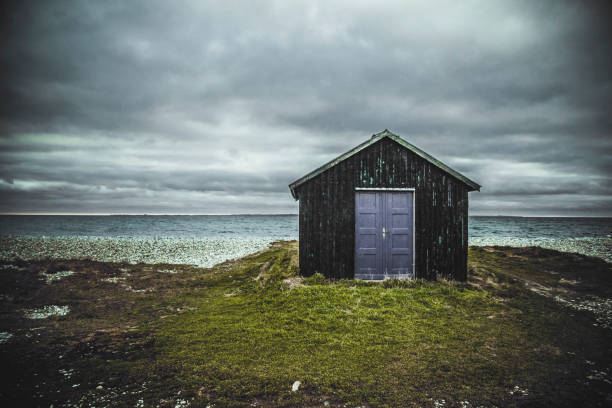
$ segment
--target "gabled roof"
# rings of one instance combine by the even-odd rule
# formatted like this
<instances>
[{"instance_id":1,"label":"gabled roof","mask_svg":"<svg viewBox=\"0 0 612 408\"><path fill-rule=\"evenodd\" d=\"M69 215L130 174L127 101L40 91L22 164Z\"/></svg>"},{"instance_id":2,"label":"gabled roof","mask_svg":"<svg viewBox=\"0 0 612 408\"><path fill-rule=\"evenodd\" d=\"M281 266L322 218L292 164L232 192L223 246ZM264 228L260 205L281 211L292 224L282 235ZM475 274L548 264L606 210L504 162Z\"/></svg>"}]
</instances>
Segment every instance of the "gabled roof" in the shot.
<instances>
[{"instance_id":1,"label":"gabled roof","mask_svg":"<svg viewBox=\"0 0 612 408\"><path fill-rule=\"evenodd\" d=\"M397 135L386 129L383 131L373 135L370 139L352 149L293 182L289 186L293 197L297 200L295 189L304 183L310 180L334 166L364 149L370 146L384 138L388 138L394 141L461 181L471 188L471 192L475 190L480 191L481 186L443 163L415 146L409 143Z\"/></svg>"}]
</instances>

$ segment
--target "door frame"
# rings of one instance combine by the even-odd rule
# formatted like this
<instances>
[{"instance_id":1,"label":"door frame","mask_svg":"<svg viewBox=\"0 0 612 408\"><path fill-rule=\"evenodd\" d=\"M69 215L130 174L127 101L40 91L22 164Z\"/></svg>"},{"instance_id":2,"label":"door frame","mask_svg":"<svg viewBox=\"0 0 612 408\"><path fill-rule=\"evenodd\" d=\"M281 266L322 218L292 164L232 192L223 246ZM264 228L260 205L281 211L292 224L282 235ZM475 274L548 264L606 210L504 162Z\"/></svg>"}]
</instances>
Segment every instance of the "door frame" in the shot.
<instances>
[{"instance_id":1,"label":"door frame","mask_svg":"<svg viewBox=\"0 0 612 408\"><path fill-rule=\"evenodd\" d=\"M362 191L370 191L393 192L412 192L413 202L412 213L413 211L412 228L413 235L412 240L412 270L415 280L416 278L415 262L416 254L415 250L416 232L415 216L416 212L416 189L411 187L412 188L397 188L375 187L355 187L355 192ZM357 250L355 247L353 256L354 262L353 271L355 277L356 260L357 254ZM354 243L356 242L357 214L355 214L355 232ZM356 194L354 194L353 201L355 203ZM389 279L388 277L383 279Z\"/></svg>"}]
</instances>

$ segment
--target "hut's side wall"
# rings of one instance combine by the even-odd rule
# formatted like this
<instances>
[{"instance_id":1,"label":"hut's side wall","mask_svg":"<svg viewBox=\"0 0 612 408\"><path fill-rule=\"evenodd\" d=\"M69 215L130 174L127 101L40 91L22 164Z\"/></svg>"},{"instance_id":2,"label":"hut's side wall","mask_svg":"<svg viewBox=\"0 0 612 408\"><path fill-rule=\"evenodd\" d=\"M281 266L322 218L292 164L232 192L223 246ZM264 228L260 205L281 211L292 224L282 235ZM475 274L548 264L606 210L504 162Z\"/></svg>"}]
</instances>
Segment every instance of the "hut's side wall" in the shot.
<instances>
[{"instance_id":1,"label":"hut's side wall","mask_svg":"<svg viewBox=\"0 0 612 408\"><path fill-rule=\"evenodd\" d=\"M355 187L415 188L415 268L417 277L431 280L440 277L459 280L466 280L468 236L468 189L466 185L390 139L384 138L300 186L297 190L299 205L300 272L306 276L319 272L329 277L340 278L354 278L355 208L354 201Z\"/></svg>"}]
</instances>

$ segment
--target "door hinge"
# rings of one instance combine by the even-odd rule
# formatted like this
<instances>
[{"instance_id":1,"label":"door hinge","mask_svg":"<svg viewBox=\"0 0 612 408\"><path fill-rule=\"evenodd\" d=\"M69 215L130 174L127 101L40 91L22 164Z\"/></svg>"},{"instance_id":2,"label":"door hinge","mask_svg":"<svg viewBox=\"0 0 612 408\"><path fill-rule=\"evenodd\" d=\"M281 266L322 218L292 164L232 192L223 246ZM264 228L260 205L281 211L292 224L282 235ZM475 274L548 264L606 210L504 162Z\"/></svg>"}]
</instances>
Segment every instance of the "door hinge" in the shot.
<instances>
[{"instance_id":1,"label":"door hinge","mask_svg":"<svg viewBox=\"0 0 612 408\"><path fill-rule=\"evenodd\" d=\"M382 229L382 238L385 239L386 235L386 230L384 226Z\"/></svg>"}]
</instances>

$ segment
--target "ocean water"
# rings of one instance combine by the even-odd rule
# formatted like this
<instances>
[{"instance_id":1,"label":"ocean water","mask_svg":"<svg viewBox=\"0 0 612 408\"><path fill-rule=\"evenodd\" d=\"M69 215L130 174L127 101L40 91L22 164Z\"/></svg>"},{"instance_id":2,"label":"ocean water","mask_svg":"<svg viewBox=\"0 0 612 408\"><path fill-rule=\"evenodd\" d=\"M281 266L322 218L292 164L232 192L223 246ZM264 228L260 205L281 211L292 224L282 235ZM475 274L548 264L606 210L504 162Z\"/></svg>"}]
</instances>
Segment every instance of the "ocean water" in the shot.
<instances>
[{"instance_id":1,"label":"ocean water","mask_svg":"<svg viewBox=\"0 0 612 408\"><path fill-rule=\"evenodd\" d=\"M167 238L226 237L275 237L279 239L297 239L298 229L298 217L294 215L167 215L156 216L140 215L82 216L20 216L2 215L0 219L0 236L55 237L103 237L126 238L161 237Z\"/></svg>"},{"instance_id":2,"label":"ocean water","mask_svg":"<svg viewBox=\"0 0 612 408\"><path fill-rule=\"evenodd\" d=\"M294 215L218 215L196 216L126 216L0 216L0 259L67 258L80 258L87 257L97 260L110 261L183 263L210 266L228 259L234 259L265 248L273 241L298 239L298 217ZM537 246L601 257L612 263L612 218L550 218L528 217L469 217L469 245L483 245Z\"/></svg>"},{"instance_id":3,"label":"ocean water","mask_svg":"<svg viewBox=\"0 0 612 408\"><path fill-rule=\"evenodd\" d=\"M470 217L469 224L469 244L479 246L502 245L519 247L524 246L538 246L568 252L573 252L591 256L596 256L612 263L612 218L574 218L552 217Z\"/></svg>"}]
</instances>

